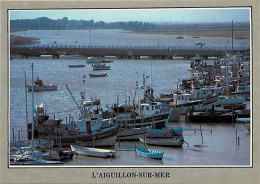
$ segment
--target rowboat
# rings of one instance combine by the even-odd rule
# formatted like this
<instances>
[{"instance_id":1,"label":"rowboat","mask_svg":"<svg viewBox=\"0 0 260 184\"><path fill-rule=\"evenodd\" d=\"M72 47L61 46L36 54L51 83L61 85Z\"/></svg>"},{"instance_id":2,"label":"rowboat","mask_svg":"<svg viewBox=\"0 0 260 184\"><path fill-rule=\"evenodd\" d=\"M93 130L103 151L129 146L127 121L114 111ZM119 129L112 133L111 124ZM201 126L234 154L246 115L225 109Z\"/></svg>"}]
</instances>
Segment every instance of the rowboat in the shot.
<instances>
[{"instance_id":1,"label":"rowboat","mask_svg":"<svg viewBox=\"0 0 260 184\"><path fill-rule=\"evenodd\" d=\"M88 75L92 78L99 77L105 77L109 76L105 73L103 74L90 74Z\"/></svg>"},{"instance_id":2,"label":"rowboat","mask_svg":"<svg viewBox=\"0 0 260 184\"><path fill-rule=\"evenodd\" d=\"M99 157L104 158L115 157L116 151L107 149L92 148L79 146L75 145L70 145L73 152L74 151L76 154L88 156Z\"/></svg>"},{"instance_id":3,"label":"rowboat","mask_svg":"<svg viewBox=\"0 0 260 184\"><path fill-rule=\"evenodd\" d=\"M74 68L85 67L85 65L83 64L79 64L81 65L69 65L69 68Z\"/></svg>"},{"instance_id":4,"label":"rowboat","mask_svg":"<svg viewBox=\"0 0 260 184\"><path fill-rule=\"evenodd\" d=\"M158 159L162 159L164 152L161 152L159 151L146 148L140 147L141 148L136 148L136 150L137 154L143 157L148 158Z\"/></svg>"}]
</instances>

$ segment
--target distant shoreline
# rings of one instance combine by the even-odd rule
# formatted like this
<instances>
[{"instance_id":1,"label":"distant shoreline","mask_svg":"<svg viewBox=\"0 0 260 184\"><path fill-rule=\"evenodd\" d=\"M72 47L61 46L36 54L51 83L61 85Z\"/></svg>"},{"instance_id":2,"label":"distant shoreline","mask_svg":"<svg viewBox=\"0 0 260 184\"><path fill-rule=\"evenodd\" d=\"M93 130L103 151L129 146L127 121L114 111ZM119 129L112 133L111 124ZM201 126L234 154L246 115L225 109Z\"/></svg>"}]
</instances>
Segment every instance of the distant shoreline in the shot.
<instances>
[{"instance_id":1,"label":"distant shoreline","mask_svg":"<svg viewBox=\"0 0 260 184\"><path fill-rule=\"evenodd\" d=\"M26 38L19 36L10 35L10 45L14 46L25 45L29 45L38 44L40 43L40 39L32 37L26 37Z\"/></svg>"},{"instance_id":2,"label":"distant shoreline","mask_svg":"<svg viewBox=\"0 0 260 184\"><path fill-rule=\"evenodd\" d=\"M196 36L215 37L225 37L232 38L232 32L230 31L216 30L205 30L207 31L201 30L203 31L197 30L183 30L179 32L175 31L161 31L160 29L159 33L156 29L156 31L152 30L131 30L131 32L142 34L154 34L167 35L171 35L176 36L174 35L192 36ZM233 37L236 39L249 39L250 37L250 32L248 31L234 31L233 33Z\"/></svg>"}]
</instances>

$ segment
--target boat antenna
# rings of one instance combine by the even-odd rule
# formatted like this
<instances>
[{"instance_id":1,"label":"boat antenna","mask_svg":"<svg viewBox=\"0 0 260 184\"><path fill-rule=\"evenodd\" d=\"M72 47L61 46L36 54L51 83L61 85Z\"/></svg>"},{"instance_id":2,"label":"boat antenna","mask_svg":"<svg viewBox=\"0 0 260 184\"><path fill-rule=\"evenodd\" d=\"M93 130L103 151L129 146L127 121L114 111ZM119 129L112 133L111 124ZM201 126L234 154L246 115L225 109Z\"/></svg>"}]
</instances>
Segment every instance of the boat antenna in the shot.
<instances>
[{"instance_id":1,"label":"boat antenna","mask_svg":"<svg viewBox=\"0 0 260 184\"><path fill-rule=\"evenodd\" d=\"M76 103L77 107L81 113L82 116L82 111L81 107L77 102L69 88L68 85L65 85L65 86L68 91L70 95L74 101Z\"/></svg>"}]
</instances>

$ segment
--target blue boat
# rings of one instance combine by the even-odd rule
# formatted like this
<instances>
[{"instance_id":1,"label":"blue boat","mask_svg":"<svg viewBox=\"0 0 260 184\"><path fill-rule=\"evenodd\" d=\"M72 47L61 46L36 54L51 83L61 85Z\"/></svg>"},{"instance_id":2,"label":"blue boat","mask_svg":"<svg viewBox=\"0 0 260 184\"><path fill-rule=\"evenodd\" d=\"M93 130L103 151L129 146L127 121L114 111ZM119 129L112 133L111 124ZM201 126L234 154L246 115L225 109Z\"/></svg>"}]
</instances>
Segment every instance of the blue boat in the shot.
<instances>
[{"instance_id":1,"label":"blue boat","mask_svg":"<svg viewBox=\"0 0 260 184\"><path fill-rule=\"evenodd\" d=\"M142 147L138 148L136 148L136 150L137 154L143 157L148 158L158 159L162 159L164 152L162 152L155 150L150 149Z\"/></svg>"}]
</instances>

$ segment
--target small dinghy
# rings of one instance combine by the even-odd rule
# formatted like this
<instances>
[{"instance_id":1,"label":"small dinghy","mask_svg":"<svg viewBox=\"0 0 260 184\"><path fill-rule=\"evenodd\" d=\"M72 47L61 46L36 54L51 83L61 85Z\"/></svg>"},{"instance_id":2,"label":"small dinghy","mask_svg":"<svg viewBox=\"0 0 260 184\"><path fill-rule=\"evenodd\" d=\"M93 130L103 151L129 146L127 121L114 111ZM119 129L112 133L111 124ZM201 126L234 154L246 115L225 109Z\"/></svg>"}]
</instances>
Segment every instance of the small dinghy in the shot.
<instances>
[{"instance_id":1,"label":"small dinghy","mask_svg":"<svg viewBox=\"0 0 260 184\"><path fill-rule=\"evenodd\" d=\"M150 149L142 147L138 148L136 148L136 150L137 154L143 157L148 158L158 159L162 159L164 152L162 152L155 150Z\"/></svg>"},{"instance_id":2,"label":"small dinghy","mask_svg":"<svg viewBox=\"0 0 260 184\"><path fill-rule=\"evenodd\" d=\"M104 158L115 157L116 151L112 150L105 149L93 148L85 147L74 145L70 145L73 152L74 151L76 154L88 156L99 157Z\"/></svg>"},{"instance_id":3,"label":"small dinghy","mask_svg":"<svg viewBox=\"0 0 260 184\"><path fill-rule=\"evenodd\" d=\"M105 77L109 76L105 73L103 74L90 74L88 75L92 78L99 77Z\"/></svg>"},{"instance_id":4,"label":"small dinghy","mask_svg":"<svg viewBox=\"0 0 260 184\"><path fill-rule=\"evenodd\" d=\"M80 64L78 65L69 65L69 68L76 68L85 67L85 65L84 64Z\"/></svg>"}]
</instances>

